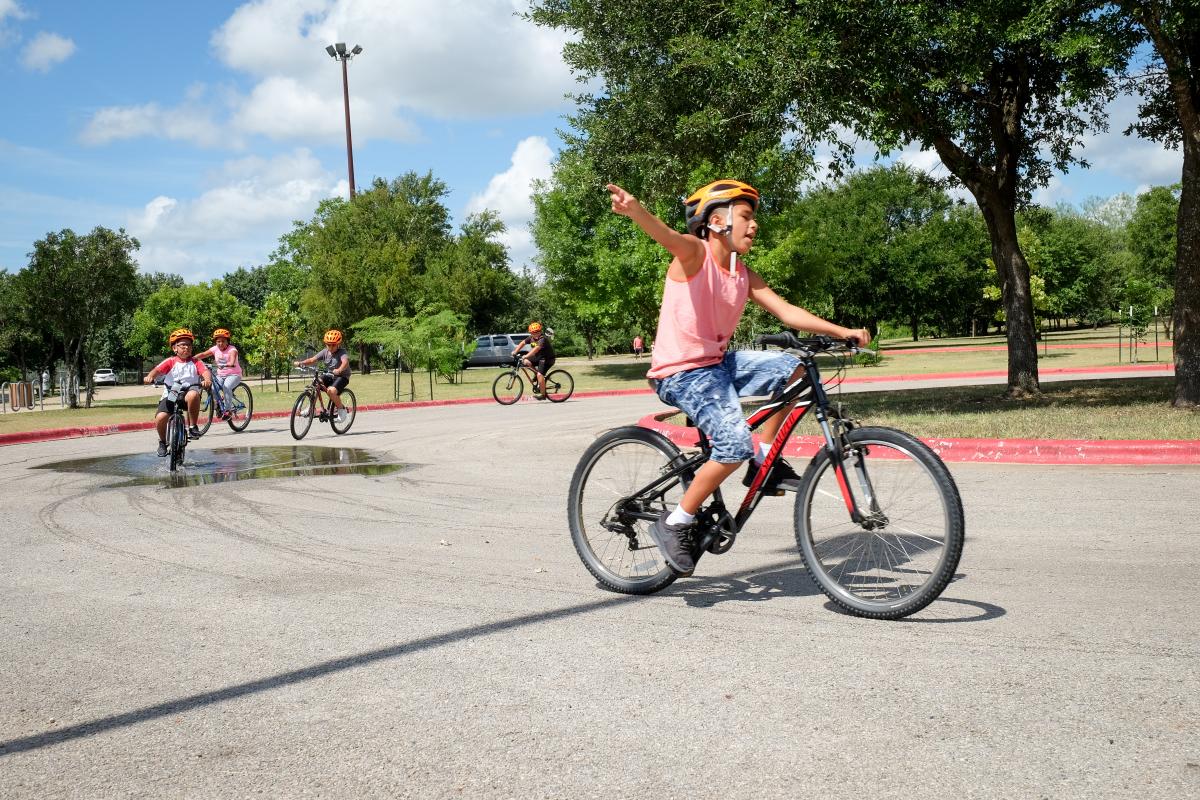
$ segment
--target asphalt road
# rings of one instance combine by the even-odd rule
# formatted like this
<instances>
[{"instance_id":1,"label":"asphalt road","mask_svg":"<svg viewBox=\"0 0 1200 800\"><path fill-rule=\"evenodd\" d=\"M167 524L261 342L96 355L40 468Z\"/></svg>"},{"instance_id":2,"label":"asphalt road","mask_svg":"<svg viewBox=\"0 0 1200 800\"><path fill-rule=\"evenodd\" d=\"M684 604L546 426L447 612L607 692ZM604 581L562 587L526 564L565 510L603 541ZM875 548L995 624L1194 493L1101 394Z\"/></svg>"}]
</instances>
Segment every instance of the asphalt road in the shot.
<instances>
[{"instance_id":1,"label":"asphalt road","mask_svg":"<svg viewBox=\"0 0 1200 800\"><path fill-rule=\"evenodd\" d=\"M1200 657L1195 610L1200 604L1200 468L1022 467L952 464L967 510L968 538L959 577L927 611L905 622L870 622L837 613L807 579L793 547L788 499L767 499L731 553L703 558L695 575L650 598L627 598L599 590L571 549L564 502L573 465L596 433L656 409L654 398L638 396L540 405L443 407L362 414L347 437L316 428L303 444L366 448L407 466L391 476L302 476L167 489L162 484L106 488L114 478L33 468L53 461L148 452L152 432L0 448L0 482L5 488L0 538L0 797L349 797L594 798L666 797L1179 798L1200 796ZM219 428L192 449L292 444L282 420L260 420L241 436Z\"/></svg>"}]
</instances>

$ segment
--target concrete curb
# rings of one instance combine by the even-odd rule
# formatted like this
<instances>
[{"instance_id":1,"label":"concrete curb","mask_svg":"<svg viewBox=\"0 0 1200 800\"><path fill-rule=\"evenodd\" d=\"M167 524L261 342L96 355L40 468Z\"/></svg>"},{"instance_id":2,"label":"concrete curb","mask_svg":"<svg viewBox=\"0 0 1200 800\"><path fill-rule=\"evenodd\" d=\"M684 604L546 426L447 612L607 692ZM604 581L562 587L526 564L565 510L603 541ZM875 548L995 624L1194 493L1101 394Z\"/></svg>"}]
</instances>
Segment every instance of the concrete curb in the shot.
<instances>
[{"instance_id":1,"label":"concrete curb","mask_svg":"<svg viewBox=\"0 0 1200 800\"><path fill-rule=\"evenodd\" d=\"M947 462L1021 463L1057 465L1106 464L1111 465L1200 464L1200 441L1182 440L1046 440L930 439L925 441ZM98 426L49 429L0 435L0 446L107 435L153 429L153 421ZM641 418L637 424L661 432L680 446L695 446L695 430L663 422L672 412L657 412ZM444 406L490 404L495 401L491 397L361 405L357 411L397 410ZM934 375L847 378L845 382L909 381L914 382L950 377L1005 376L1007 372ZM818 437L794 436L785 447L785 456L808 457L823 443ZM594 398L652 394L648 388L604 391L576 392L572 398ZM289 417L290 411L257 412L254 418L263 419ZM1066 369L1057 372L1106 372L1106 368L1080 370ZM1164 365L1145 365L1142 370L1162 369ZM523 397L522 403L534 402Z\"/></svg>"},{"instance_id":2,"label":"concrete curb","mask_svg":"<svg viewBox=\"0 0 1200 800\"><path fill-rule=\"evenodd\" d=\"M0 446L22 444L63 439L82 438L153 429L156 425L151 421L133 422L108 425L59 428L0 434ZM357 411L397 410L443 406L489 404L496 403L492 397L482 398L463 398L444 400L367 404L358 406ZM605 391L577 392L572 395L572 399L577 398L620 396L651 393L649 389L633 389ZM258 412L254 413L254 419L265 419L289 417L291 410ZM525 396L520 402L524 403L535 402ZM219 423L214 419L214 425Z\"/></svg>"}]
</instances>

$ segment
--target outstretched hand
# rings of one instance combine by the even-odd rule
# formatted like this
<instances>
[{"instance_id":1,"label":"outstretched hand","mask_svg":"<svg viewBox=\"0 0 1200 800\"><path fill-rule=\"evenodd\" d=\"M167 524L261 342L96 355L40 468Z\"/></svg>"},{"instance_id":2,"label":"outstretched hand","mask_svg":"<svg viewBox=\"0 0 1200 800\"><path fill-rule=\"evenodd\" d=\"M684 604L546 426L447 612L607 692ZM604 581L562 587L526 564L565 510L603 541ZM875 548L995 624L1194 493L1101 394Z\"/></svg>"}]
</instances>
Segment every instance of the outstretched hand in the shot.
<instances>
[{"instance_id":1,"label":"outstretched hand","mask_svg":"<svg viewBox=\"0 0 1200 800\"><path fill-rule=\"evenodd\" d=\"M612 211L620 215L629 216L637 206L639 202L632 195L622 188L615 184L610 183L605 186L611 195Z\"/></svg>"}]
</instances>

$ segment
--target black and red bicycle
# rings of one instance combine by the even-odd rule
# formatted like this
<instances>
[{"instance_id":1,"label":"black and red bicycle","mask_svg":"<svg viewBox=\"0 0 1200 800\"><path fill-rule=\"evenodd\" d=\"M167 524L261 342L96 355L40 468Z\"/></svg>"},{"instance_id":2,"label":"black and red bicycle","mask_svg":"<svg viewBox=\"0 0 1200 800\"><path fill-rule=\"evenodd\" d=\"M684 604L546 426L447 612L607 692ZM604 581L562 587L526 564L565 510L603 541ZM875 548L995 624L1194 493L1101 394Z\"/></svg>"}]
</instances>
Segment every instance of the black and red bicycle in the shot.
<instances>
[{"instance_id":1,"label":"black and red bicycle","mask_svg":"<svg viewBox=\"0 0 1200 800\"><path fill-rule=\"evenodd\" d=\"M942 460L922 441L897 429L861 426L830 404L816 359L819 354L853 354L860 351L852 342L824 337L801 338L787 332L761 337L759 343L782 346L800 358L805 373L747 418L753 430L778 410L794 403L737 511L727 509L719 488L696 515L693 554L728 552L764 495L764 481L798 422L812 411L825 441L809 462L798 487L794 513L795 536L804 565L820 588L836 605L858 616L894 620L917 612L938 597L955 574L964 542L964 515L957 487ZM698 453L686 454L662 434L639 426L626 426L603 434L587 449L573 474L567 512L574 545L588 570L608 589L631 594L651 594L673 583L679 576L665 563L647 528L675 507L699 467L710 457L709 442L700 430Z\"/></svg>"}]
</instances>

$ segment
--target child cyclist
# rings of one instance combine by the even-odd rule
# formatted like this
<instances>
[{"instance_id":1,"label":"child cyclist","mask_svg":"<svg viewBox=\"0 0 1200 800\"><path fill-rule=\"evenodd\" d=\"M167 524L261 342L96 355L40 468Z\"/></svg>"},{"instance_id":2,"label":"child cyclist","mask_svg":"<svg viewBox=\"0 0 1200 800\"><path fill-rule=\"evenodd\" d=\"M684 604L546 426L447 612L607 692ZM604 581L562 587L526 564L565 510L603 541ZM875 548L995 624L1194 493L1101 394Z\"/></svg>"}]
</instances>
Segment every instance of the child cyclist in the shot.
<instances>
[{"instance_id":1,"label":"child cyclist","mask_svg":"<svg viewBox=\"0 0 1200 800\"><path fill-rule=\"evenodd\" d=\"M217 381L222 391L224 399L224 410L221 416L222 420L229 420L234 406L233 389L241 383L243 373L240 364L238 350L230 344L231 335L229 329L217 328L212 332L213 347L196 355L201 361L211 355L215 361Z\"/></svg>"},{"instance_id":2,"label":"child cyclist","mask_svg":"<svg viewBox=\"0 0 1200 800\"><path fill-rule=\"evenodd\" d=\"M784 300L736 257L749 253L758 228L755 218L760 196L752 186L735 180L719 180L700 188L684 202L688 233L682 235L648 212L631 194L615 184L607 184L613 212L630 218L674 256L667 273L648 377L662 401L683 411L706 433L712 445L711 458L699 468L676 509L657 519L650 532L670 567L688 576L695 569L690 540L695 515L703 503L742 462L752 458L744 483L749 486L789 408L781 409L760 426L762 441L757 452L738 397L771 394L802 374L797 357L781 352L727 350L749 298L789 327L855 341L864 346L871 340L867 330L842 328ZM766 481L766 490L777 489L799 478L783 459L778 459Z\"/></svg>"},{"instance_id":3,"label":"child cyclist","mask_svg":"<svg viewBox=\"0 0 1200 800\"><path fill-rule=\"evenodd\" d=\"M323 341L326 347L310 358L293 362L295 366L309 365L320 361L326 370L321 377L322 382L334 408L339 424L347 419L347 413L340 397L340 391L348 385L350 377L350 365L347 351L342 347L343 336L340 330L332 329L324 334Z\"/></svg>"},{"instance_id":4,"label":"child cyclist","mask_svg":"<svg viewBox=\"0 0 1200 800\"><path fill-rule=\"evenodd\" d=\"M156 412L156 425L159 441L157 453L161 458L167 455L166 432L169 417L179 402L186 403L190 426L187 432L190 438L197 439L201 436L198 427L200 386L211 387L211 374L204 362L192 354L194 339L193 333L187 327L173 330L169 337L169 344L174 354L155 366L144 379L144 383L151 384L160 376L164 378L164 391ZM187 387L183 397L174 401L169 400L169 391L174 384Z\"/></svg>"},{"instance_id":5,"label":"child cyclist","mask_svg":"<svg viewBox=\"0 0 1200 800\"><path fill-rule=\"evenodd\" d=\"M536 376L537 383L533 388L534 396L540 401L545 399L545 387L546 375L556 361L552 343L541 322L535 321L530 323L527 330L529 335L513 350L512 356L516 357L518 352L525 346L530 346L531 350L522 358L522 362L534 369Z\"/></svg>"}]
</instances>

